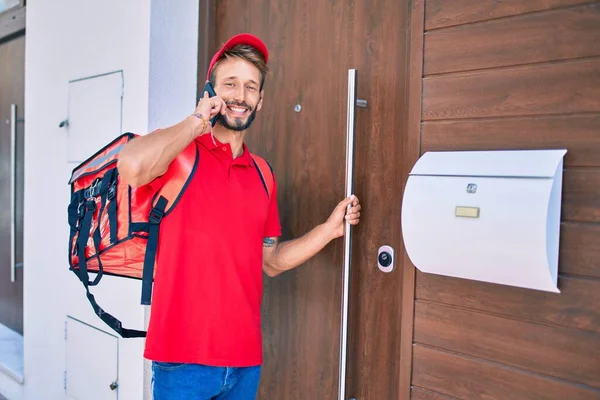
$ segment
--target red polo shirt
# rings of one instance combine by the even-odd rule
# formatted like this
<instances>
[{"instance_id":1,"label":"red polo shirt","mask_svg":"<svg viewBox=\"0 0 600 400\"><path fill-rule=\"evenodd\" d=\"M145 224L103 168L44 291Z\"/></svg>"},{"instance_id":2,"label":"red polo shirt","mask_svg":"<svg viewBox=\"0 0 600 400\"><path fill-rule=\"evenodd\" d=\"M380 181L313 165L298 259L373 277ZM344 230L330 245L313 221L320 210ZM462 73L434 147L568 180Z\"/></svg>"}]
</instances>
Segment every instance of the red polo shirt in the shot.
<instances>
[{"instance_id":1,"label":"red polo shirt","mask_svg":"<svg viewBox=\"0 0 600 400\"><path fill-rule=\"evenodd\" d=\"M270 200L245 144L242 155L233 160L230 145L212 141L211 135L203 135L190 144L198 147L200 154L199 165L188 187L176 207L161 223L156 272L149 325L146 340L145 357L155 361L195 363L214 366L253 366L262 364L262 347L260 313L262 293L262 255L264 237L279 237L281 233L277 204L275 183ZM162 183L158 177L151 185L157 189Z\"/></svg>"}]
</instances>

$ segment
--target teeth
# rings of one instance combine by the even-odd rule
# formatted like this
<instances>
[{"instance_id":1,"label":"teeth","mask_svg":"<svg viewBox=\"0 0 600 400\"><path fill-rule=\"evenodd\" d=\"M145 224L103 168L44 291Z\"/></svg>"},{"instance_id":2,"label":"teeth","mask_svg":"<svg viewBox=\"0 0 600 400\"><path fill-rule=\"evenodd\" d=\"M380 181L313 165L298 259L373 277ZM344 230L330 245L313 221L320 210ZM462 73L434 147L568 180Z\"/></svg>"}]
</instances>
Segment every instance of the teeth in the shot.
<instances>
[{"instance_id":1,"label":"teeth","mask_svg":"<svg viewBox=\"0 0 600 400\"><path fill-rule=\"evenodd\" d=\"M246 111L244 108L230 107L231 110L235 112L242 113Z\"/></svg>"}]
</instances>

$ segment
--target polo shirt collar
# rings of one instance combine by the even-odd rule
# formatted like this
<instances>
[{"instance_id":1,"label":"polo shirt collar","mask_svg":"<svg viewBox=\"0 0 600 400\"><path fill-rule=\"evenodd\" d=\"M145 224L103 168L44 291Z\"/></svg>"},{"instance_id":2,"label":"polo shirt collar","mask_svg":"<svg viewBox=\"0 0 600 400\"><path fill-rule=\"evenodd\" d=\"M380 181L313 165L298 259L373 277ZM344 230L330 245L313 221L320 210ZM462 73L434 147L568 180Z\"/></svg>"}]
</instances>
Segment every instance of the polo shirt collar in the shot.
<instances>
[{"instance_id":1,"label":"polo shirt collar","mask_svg":"<svg viewBox=\"0 0 600 400\"><path fill-rule=\"evenodd\" d=\"M200 136L196 139L206 148L211 151L221 150L224 146L228 147L230 152L231 152L229 144L225 144L220 142L217 138L213 136L209 133ZM243 165L254 166L254 164L246 143L243 143L243 152L239 157L234 160L235 162Z\"/></svg>"}]
</instances>

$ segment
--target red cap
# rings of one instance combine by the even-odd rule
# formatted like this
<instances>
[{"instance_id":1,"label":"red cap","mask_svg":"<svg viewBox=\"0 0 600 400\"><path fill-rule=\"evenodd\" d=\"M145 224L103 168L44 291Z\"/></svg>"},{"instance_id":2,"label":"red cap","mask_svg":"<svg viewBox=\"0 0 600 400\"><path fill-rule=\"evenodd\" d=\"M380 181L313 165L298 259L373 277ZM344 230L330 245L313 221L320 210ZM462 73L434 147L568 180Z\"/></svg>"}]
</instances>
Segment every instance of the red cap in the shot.
<instances>
[{"instance_id":1,"label":"red cap","mask_svg":"<svg viewBox=\"0 0 600 400\"><path fill-rule=\"evenodd\" d=\"M221 47L213 57L209 65L207 73L207 81L209 80L212 69L224 52L238 45L243 44L248 45L254 48L264 55L265 60L265 64L268 60L268 50L265 44L257 37L251 34L243 33L232 37Z\"/></svg>"}]
</instances>

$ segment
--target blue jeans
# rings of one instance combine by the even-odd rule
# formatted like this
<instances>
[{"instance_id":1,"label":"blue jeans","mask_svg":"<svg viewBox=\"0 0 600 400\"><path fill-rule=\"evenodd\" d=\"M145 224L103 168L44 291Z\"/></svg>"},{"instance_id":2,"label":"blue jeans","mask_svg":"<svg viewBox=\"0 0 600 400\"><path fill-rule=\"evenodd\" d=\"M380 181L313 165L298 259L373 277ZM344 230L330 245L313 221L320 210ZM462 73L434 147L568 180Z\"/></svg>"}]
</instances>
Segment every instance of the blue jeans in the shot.
<instances>
[{"instance_id":1,"label":"blue jeans","mask_svg":"<svg viewBox=\"0 0 600 400\"><path fill-rule=\"evenodd\" d=\"M152 387L154 400L256 400L260 376L261 366L238 368L216 367L194 364L170 363L153 361L152 366Z\"/></svg>"}]
</instances>

